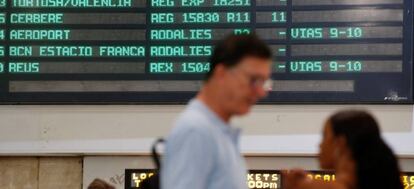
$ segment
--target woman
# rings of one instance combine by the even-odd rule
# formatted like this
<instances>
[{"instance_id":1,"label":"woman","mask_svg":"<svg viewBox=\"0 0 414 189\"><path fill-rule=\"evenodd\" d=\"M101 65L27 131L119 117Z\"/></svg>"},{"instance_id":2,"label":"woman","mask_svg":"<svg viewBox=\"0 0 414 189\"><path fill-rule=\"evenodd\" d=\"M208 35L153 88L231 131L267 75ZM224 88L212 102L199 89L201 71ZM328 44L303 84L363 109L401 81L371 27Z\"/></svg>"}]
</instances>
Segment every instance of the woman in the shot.
<instances>
[{"instance_id":1,"label":"woman","mask_svg":"<svg viewBox=\"0 0 414 189\"><path fill-rule=\"evenodd\" d=\"M307 177L307 173L301 170L295 170L284 172L284 189L321 189L325 188L334 189L402 189L403 187L400 178L400 173L397 160L390 148L385 144L380 135L380 131L377 123L371 115L363 111L348 110L350 111L342 111L335 114L328 119L325 124L323 134L323 140L320 146L320 153L319 158L320 166L324 169L335 170L336 180L332 182L326 182L315 180L311 180Z\"/></svg>"}]
</instances>

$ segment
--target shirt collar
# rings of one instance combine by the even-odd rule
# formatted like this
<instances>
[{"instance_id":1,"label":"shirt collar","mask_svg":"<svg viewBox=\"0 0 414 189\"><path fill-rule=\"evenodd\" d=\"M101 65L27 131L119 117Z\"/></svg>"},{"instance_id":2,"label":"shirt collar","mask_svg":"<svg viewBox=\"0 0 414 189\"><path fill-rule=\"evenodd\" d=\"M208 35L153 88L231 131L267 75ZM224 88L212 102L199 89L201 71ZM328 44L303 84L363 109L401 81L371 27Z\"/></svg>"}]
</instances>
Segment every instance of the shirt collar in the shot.
<instances>
[{"instance_id":1,"label":"shirt collar","mask_svg":"<svg viewBox=\"0 0 414 189\"><path fill-rule=\"evenodd\" d=\"M213 121L214 125L218 127L223 132L231 137L233 141L237 144L242 129L236 128L225 122L214 112L206 105L201 101L197 99L192 99L189 104L189 107L192 107L200 111L209 118L209 120Z\"/></svg>"}]
</instances>

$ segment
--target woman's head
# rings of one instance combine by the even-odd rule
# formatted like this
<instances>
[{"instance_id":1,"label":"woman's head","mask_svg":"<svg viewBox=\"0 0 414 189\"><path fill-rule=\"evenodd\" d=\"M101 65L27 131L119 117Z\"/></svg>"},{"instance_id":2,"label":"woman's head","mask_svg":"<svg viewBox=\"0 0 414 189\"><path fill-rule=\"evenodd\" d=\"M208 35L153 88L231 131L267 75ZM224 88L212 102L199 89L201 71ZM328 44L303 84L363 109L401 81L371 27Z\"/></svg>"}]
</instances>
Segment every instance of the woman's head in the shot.
<instances>
[{"instance_id":1,"label":"woman's head","mask_svg":"<svg viewBox=\"0 0 414 189\"><path fill-rule=\"evenodd\" d=\"M356 172L356 177L358 180L357 186L360 188L373 188L376 183L380 184L381 188L391 188L396 189L401 188L400 175L397 161L391 150L382 139L379 127L375 119L368 112L357 110L347 110L338 112L330 117L325 124L323 138L321 145L320 159L321 167L327 169L334 169L338 162L338 158L348 153L355 164Z\"/></svg>"},{"instance_id":2,"label":"woman's head","mask_svg":"<svg viewBox=\"0 0 414 189\"><path fill-rule=\"evenodd\" d=\"M380 133L378 125L374 118L365 111L350 110L338 112L330 117L325 123L323 134L323 140L321 144L321 151L320 155L321 167L327 169L333 169L335 164L337 163L337 156L342 154L345 152L352 152L354 147L365 145L369 145L371 143L377 143L381 141Z\"/></svg>"}]
</instances>

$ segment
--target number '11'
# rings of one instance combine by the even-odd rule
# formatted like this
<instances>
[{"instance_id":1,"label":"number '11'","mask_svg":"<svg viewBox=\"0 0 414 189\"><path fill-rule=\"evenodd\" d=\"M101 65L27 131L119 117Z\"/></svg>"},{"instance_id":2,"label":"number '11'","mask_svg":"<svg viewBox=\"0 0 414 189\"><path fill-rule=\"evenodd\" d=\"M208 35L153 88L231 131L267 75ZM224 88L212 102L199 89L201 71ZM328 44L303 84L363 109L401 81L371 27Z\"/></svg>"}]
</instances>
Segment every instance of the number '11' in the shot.
<instances>
[{"instance_id":1,"label":"number '11'","mask_svg":"<svg viewBox=\"0 0 414 189\"><path fill-rule=\"evenodd\" d=\"M286 12L273 12L272 15L272 22L286 22Z\"/></svg>"}]
</instances>

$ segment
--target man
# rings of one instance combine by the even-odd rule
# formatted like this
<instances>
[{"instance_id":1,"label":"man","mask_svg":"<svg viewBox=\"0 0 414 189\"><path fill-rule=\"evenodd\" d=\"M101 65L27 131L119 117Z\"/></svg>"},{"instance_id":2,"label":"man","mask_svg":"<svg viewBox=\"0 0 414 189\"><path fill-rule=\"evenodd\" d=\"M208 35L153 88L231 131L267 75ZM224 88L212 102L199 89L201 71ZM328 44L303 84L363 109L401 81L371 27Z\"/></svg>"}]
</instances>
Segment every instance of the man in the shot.
<instances>
[{"instance_id":1,"label":"man","mask_svg":"<svg viewBox=\"0 0 414 189\"><path fill-rule=\"evenodd\" d=\"M246 189L246 170L244 160L240 153L238 145L239 130L230 126L229 122L233 116L246 114L259 99L266 96L271 85L269 79L271 75L271 52L264 42L260 41L255 35L232 35L217 44L210 60L210 70L207 74L204 85L196 97L192 100L176 122L174 128L166 141L166 149L161 171L161 188L166 189Z\"/></svg>"}]
</instances>

